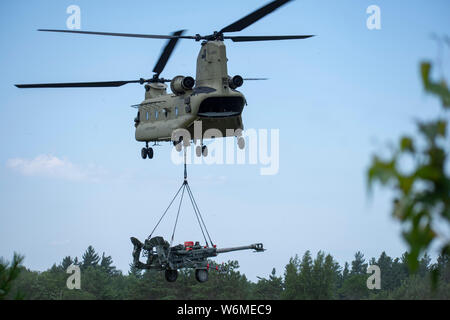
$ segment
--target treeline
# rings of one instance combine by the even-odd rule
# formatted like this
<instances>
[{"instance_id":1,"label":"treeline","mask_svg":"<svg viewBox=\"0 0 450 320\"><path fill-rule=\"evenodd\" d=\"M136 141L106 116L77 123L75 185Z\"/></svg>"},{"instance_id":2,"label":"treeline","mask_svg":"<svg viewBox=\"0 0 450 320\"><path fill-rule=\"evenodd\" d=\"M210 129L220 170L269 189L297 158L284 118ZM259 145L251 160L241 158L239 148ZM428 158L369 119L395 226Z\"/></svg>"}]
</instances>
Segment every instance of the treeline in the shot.
<instances>
[{"instance_id":1,"label":"treeline","mask_svg":"<svg viewBox=\"0 0 450 320\"><path fill-rule=\"evenodd\" d=\"M20 260L15 259L9 266L4 260L0 261L0 298L13 299L17 298L35 300L80 300L84 299L113 300L207 299L212 300L233 299L256 299L266 300L289 299L434 299L450 299L450 267L449 256L440 255L435 263L431 263L430 257L426 255L421 259L418 272L410 274L405 254L399 258L392 258L383 252L378 259L366 260L361 252L356 253L353 261L340 266L331 255L319 252L314 258L308 250L301 258L297 256L291 259L285 267L283 276L277 276L275 268L267 278L260 278L256 283L248 280L239 270L238 261L228 261L221 272L211 271L208 283L201 284L196 281L193 270L181 270L177 282L167 283L162 272L149 271L143 273L131 267L126 275L114 267L112 257L104 254L100 255L90 246L80 259L67 257L44 272L31 271L20 265ZM81 290L67 290L66 281L70 275L65 272L72 263L81 268ZM366 272L369 264L379 265L381 272L381 290L369 290L366 283L369 276Z\"/></svg>"}]
</instances>

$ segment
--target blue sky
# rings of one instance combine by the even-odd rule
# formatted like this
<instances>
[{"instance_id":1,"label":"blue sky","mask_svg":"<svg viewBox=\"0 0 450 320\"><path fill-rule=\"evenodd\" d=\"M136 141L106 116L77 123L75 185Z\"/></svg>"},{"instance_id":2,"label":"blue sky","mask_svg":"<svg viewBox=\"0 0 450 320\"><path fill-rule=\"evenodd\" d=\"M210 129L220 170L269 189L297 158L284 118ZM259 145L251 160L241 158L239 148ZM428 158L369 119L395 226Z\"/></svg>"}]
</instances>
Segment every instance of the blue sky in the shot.
<instances>
[{"instance_id":1,"label":"blue sky","mask_svg":"<svg viewBox=\"0 0 450 320\"><path fill-rule=\"evenodd\" d=\"M190 183L214 240L220 247L263 242L269 251L258 255L247 252L224 255L216 260L237 259L250 279L269 274L274 266L280 275L290 257L308 250L329 252L341 263L351 260L358 249L369 258L385 251L392 256L400 256L405 250L398 223L389 216L391 194L378 188L371 199L367 194L365 174L373 153L382 151L401 134L414 131L414 119L433 117L439 110L438 102L422 93L418 70L421 59L437 59L438 49L430 34L450 34L448 0L424 1L311 1L296 0L241 32L242 35L313 34L318 36L309 40L251 43L227 43L230 74L248 77L269 77L270 81L245 83L241 90L249 101L243 116L245 128L280 129L280 173L274 176L260 176L258 166L197 165L190 168ZM80 5L82 30L160 34L186 28L190 34L206 34L230 24L265 3L258 0L218 2L203 0L193 2L179 1L8 1L0 2L0 36L2 47L0 54L0 146L0 256L9 257L16 251L26 255L25 264L31 269L44 270L67 255L80 256L89 245L112 256L117 266L126 272L131 261L130 235L145 239L182 181L182 168L170 162L171 149L168 144L156 149L154 161L142 161L139 156L141 145L135 141L133 121L136 111L128 106L141 102L145 91L137 84L115 89L18 90L12 85L16 83L125 80L149 77L165 41L155 40L38 33L37 28L65 28L68 5ZM194 75L199 43L186 40L179 43L163 74L167 78L180 74ZM175 241L202 239L192 211L186 205ZM366 8L373 3L381 8L382 30L369 31L366 27ZM169 236L175 213L159 229L161 235ZM443 63L448 76L450 59L448 49Z\"/></svg>"}]
</instances>

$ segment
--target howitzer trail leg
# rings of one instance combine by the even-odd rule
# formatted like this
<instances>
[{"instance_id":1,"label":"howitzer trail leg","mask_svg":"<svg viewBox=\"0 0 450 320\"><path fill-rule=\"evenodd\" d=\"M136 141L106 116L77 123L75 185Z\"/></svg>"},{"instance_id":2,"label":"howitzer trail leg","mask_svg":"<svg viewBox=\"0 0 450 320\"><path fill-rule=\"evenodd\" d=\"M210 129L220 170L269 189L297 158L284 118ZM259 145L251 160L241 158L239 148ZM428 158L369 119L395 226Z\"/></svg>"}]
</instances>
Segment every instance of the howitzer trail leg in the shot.
<instances>
[{"instance_id":1,"label":"howitzer trail leg","mask_svg":"<svg viewBox=\"0 0 450 320\"><path fill-rule=\"evenodd\" d=\"M132 236L131 241L134 247L133 252L133 262L135 267L139 269L145 269L146 267L146 265L139 261L140 256L143 245L139 240L133 237Z\"/></svg>"}]
</instances>

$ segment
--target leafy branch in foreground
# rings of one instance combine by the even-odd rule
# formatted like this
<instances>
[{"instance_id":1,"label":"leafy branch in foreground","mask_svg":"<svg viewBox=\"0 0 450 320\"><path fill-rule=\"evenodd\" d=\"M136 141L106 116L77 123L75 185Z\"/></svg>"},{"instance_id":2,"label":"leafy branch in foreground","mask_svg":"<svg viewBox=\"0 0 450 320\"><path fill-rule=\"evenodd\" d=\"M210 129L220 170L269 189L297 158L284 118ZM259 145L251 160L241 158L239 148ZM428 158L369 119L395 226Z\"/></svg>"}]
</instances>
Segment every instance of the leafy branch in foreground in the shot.
<instances>
[{"instance_id":1,"label":"leafy branch in foreground","mask_svg":"<svg viewBox=\"0 0 450 320\"><path fill-rule=\"evenodd\" d=\"M399 144L396 146L390 159L384 160L375 154L368 172L368 184L369 190L377 182L394 190L396 195L391 214L403 224L403 236L409 246L408 263L410 268L413 272L418 270L419 264L419 258L430 246L433 241L439 241L442 255L450 255L450 242L449 235L436 226L450 227L450 178L446 170L448 162L449 141L448 136L448 120L440 116L432 121L417 121L418 137L405 136L401 137ZM432 64L424 61L421 65L421 74L424 90L439 99L443 110L447 111L450 107L450 92L444 79L436 82L431 79ZM402 169L402 165L406 159L412 160L413 168L405 173Z\"/></svg>"},{"instance_id":2,"label":"leafy branch in foreground","mask_svg":"<svg viewBox=\"0 0 450 320\"><path fill-rule=\"evenodd\" d=\"M0 300L4 300L7 296L11 289L14 281L18 278L21 270L21 265L25 257L19 255L15 253L13 259L9 267L9 263L2 260L0 260ZM18 295L16 298L20 298Z\"/></svg>"}]
</instances>

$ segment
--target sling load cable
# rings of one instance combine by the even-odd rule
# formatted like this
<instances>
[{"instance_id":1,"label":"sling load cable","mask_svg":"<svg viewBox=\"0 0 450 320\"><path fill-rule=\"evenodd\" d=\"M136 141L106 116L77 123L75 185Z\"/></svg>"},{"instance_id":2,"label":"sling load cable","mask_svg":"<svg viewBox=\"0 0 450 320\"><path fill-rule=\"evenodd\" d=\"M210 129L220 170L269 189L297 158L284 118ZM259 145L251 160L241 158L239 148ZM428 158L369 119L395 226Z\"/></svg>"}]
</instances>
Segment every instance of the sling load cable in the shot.
<instances>
[{"instance_id":1,"label":"sling load cable","mask_svg":"<svg viewBox=\"0 0 450 320\"><path fill-rule=\"evenodd\" d=\"M199 209L192 192L188 183L187 177L187 173L186 148L184 150L184 180L182 185L177 192L167 208L166 209L156 225L147 240L150 240L155 231L161 222L176 199L182 190L181 199L177 214L176 222L174 227L170 245L172 246L177 225L181 208L181 206L185 191L188 190L188 194L196 216L198 222L207 246L209 247L208 239L207 239L203 229L204 227L210 241L212 248L214 245L208 231L205 223Z\"/></svg>"}]
</instances>

